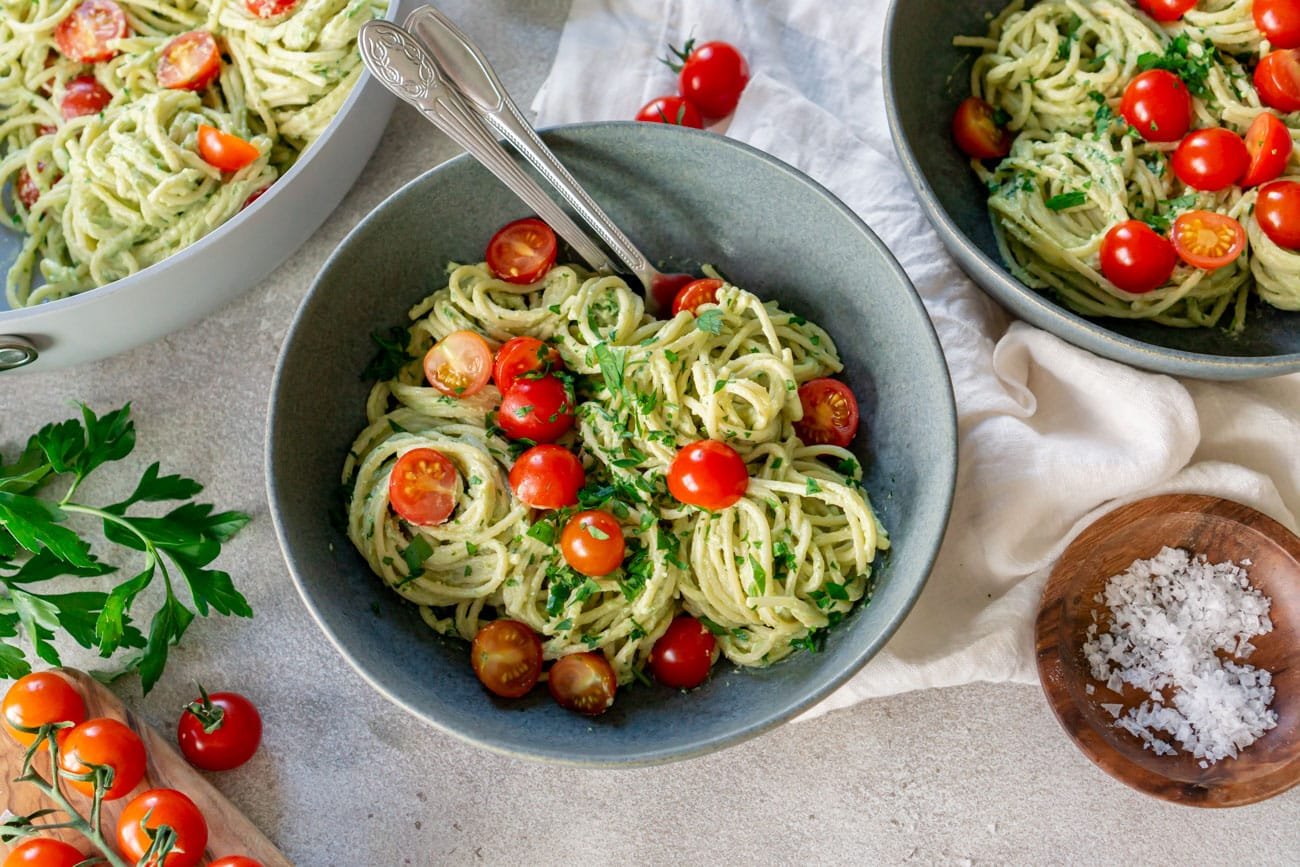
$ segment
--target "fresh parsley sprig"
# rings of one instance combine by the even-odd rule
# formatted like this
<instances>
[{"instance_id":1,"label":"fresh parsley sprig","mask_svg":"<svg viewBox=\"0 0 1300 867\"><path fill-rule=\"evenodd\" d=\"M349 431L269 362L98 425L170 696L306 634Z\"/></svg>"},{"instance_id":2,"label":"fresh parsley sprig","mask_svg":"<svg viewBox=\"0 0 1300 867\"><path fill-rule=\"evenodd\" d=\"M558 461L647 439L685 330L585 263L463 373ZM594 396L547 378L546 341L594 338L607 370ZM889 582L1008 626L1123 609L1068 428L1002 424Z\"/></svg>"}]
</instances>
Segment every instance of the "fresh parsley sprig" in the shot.
<instances>
[{"instance_id":1,"label":"fresh parsley sprig","mask_svg":"<svg viewBox=\"0 0 1300 867\"><path fill-rule=\"evenodd\" d=\"M163 672L170 647L180 641L196 614L207 616L210 612L251 618L253 612L226 572L207 568L250 517L242 512L214 512L214 506L192 501L203 489L196 481L176 475L161 475L158 462L148 467L127 499L105 506L92 506L74 499L82 482L101 465L125 458L135 447L135 432L128 405L100 417L83 404L81 417L47 425L31 437L13 465L0 458L0 676L18 678L32 669L19 639L24 636L38 658L55 667L62 664L53 640L60 632L107 659L121 649L138 650L125 663L125 670L138 670L146 694ZM108 542L143 554L140 570L106 592L99 589L62 592L67 578L94 579L117 571L118 567L98 559L87 539L69 523L78 516L98 521ZM151 617L147 636L137 628L131 614L139 596L160 578L164 599ZM160 518L130 513L138 504L183 501ZM175 593L181 582L187 587L194 608L187 607ZM59 483L67 483L61 495L54 491Z\"/></svg>"}]
</instances>

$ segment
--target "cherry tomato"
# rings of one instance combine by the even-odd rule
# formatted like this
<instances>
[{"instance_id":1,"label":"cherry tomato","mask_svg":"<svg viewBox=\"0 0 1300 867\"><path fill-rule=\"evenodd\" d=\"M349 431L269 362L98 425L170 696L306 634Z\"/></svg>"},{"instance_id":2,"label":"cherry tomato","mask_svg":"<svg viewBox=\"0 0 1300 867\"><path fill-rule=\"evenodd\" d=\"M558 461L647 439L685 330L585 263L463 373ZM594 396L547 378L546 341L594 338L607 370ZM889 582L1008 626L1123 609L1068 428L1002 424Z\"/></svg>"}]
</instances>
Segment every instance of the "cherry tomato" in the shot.
<instances>
[{"instance_id":1,"label":"cherry tomato","mask_svg":"<svg viewBox=\"0 0 1300 867\"><path fill-rule=\"evenodd\" d=\"M797 391L803 410L803 417L795 425L796 433L805 444L828 444L846 448L856 436L859 419L859 409L856 399L847 385L831 378L818 378L805 383Z\"/></svg>"},{"instance_id":2,"label":"cherry tomato","mask_svg":"<svg viewBox=\"0 0 1300 867\"><path fill-rule=\"evenodd\" d=\"M3 867L73 867L87 860L87 856L68 843L52 838L31 838L16 846L3 861Z\"/></svg>"},{"instance_id":3,"label":"cherry tomato","mask_svg":"<svg viewBox=\"0 0 1300 867\"><path fill-rule=\"evenodd\" d=\"M1180 257L1190 265L1207 270L1212 270L1231 264L1246 247L1246 233L1240 223L1231 217L1210 211L1196 210L1180 214L1174 222L1171 234L1174 247Z\"/></svg>"},{"instance_id":4,"label":"cherry tomato","mask_svg":"<svg viewBox=\"0 0 1300 867\"><path fill-rule=\"evenodd\" d=\"M1300 48L1300 4L1293 0L1253 0L1252 12L1256 26L1269 41L1272 48L1279 49L1287 49Z\"/></svg>"},{"instance_id":5,"label":"cherry tomato","mask_svg":"<svg viewBox=\"0 0 1300 867\"><path fill-rule=\"evenodd\" d=\"M1273 242L1286 249L1300 251L1300 181L1278 181L1264 186L1258 192L1254 215L1260 227Z\"/></svg>"},{"instance_id":6,"label":"cherry tomato","mask_svg":"<svg viewBox=\"0 0 1300 867\"><path fill-rule=\"evenodd\" d=\"M716 303L718 289L725 285L721 279L699 279L686 284L677 294L672 303L672 313L674 317L685 309L694 314L699 307L705 304Z\"/></svg>"},{"instance_id":7,"label":"cherry tomato","mask_svg":"<svg viewBox=\"0 0 1300 867\"><path fill-rule=\"evenodd\" d=\"M17 198L26 208L31 209L40 197L41 190L26 168L22 166L16 174L14 182L14 191ZM43 168L42 162L37 165Z\"/></svg>"},{"instance_id":8,"label":"cherry tomato","mask_svg":"<svg viewBox=\"0 0 1300 867\"><path fill-rule=\"evenodd\" d=\"M36 672L21 677L9 688L0 704L0 722L11 737L24 746L30 746L36 739L36 734L18 730L18 726L34 729L49 723L70 722L78 724L86 720L86 708L81 695L66 679L52 672Z\"/></svg>"},{"instance_id":9,"label":"cherry tomato","mask_svg":"<svg viewBox=\"0 0 1300 867\"><path fill-rule=\"evenodd\" d=\"M491 622L479 629L472 642L471 659L473 670L484 686L494 694L507 698L519 698L531 691L539 679L543 665L543 648L540 639L530 627L516 620L504 619Z\"/></svg>"},{"instance_id":10,"label":"cherry tomato","mask_svg":"<svg viewBox=\"0 0 1300 867\"><path fill-rule=\"evenodd\" d=\"M1167 70L1155 69L1138 74L1126 87L1121 100L1121 114L1147 141L1174 142L1180 140L1190 127L1192 115L1191 95L1180 78Z\"/></svg>"},{"instance_id":11,"label":"cherry tomato","mask_svg":"<svg viewBox=\"0 0 1300 867\"><path fill-rule=\"evenodd\" d=\"M512 388L518 378L522 376L536 378L562 366L560 355L555 348L534 337L518 336L510 339L497 351L491 375L499 390L504 394Z\"/></svg>"},{"instance_id":12,"label":"cherry tomato","mask_svg":"<svg viewBox=\"0 0 1300 867\"><path fill-rule=\"evenodd\" d=\"M686 48L688 52L679 75L679 85L681 96L694 105L703 117L709 119L723 118L733 112L749 79L749 69L746 60L732 44L720 41L710 41L691 49L690 42Z\"/></svg>"},{"instance_id":13,"label":"cherry tomato","mask_svg":"<svg viewBox=\"0 0 1300 867\"><path fill-rule=\"evenodd\" d=\"M588 510L573 515L566 524L561 535L561 549L568 565L581 574L596 577L604 576L618 569L622 562L625 552L625 543L623 531L616 518L609 513L601 510Z\"/></svg>"},{"instance_id":14,"label":"cherry tomato","mask_svg":"<svg viewBox=\"0 0 1300 867\"><path fill-rule=\"evenodd\" d=\"M277 17L286 13L296 4L297 0L244 0L244 4L249 13L258 18L267 19Z\"/></svg>"},{"instance_id":15,"label":"cherry tomato","mask_svg":"<svg viewBox=\"0 0 1300 867\"><path fill-rule=\"evenodd\" d=\"M103 796L104 800L113 800L127 795L143 778L146 765L145 749L138 735L122 722L109 718L96 718L81 723L70 730L60 742L59 764L62 770L72 774L86 774L91 772L90 765L107 766L113 769L113 782ZM67 784L89 796L94 794L94 781L69 780Z\"/></svg>"},{"instance_id":16,"label":"cherry tomato","mask_svg":"<svg viewBox=\"0 0 1300 867\"><path fill-rule=\"evenodd\" d=\"M118 49L108 43L128 36L130 29L124 10L113 0L84 0L65 18L59 23L54 32L54 38L60 52L68 58L80 63L93 63L107 60L118 54Z\"/></svg>"},{"instance_id":17,"label":"cherry tomato","mask_svg":"<svg viewBox=\"0 0 1300 867\"><path fill-rule=\"evenodd\" d=\"M692 282L696 279L693 275L684 273L658 273L652 278L651 294L656 304L661 308L665 309L670 308L681 288Z\"/></svg>"},{"instance_id":18,"label":"cherry tomato","mask_svg":"<svg viewBox=\"0 0 1300 867\"><path fill-rule=\"evenodd\" d=\"M66 84L60 106L61 115L66 121L77 117L95 114L103 110L111 101L111 94L91 75L84 75L73 79Z\"/></svg>"},{"instance_id":19,"label":"cherry tomato","mask_svg":"<svg viewBox=\"0 0 1300 867\"><path fill-rule=\"evenodd\" d=\"M1293 151L1293 143L1288 128L1280 119L1268 112L1263 112L1254 119L1245 136L1245 143L1250 159L1249 168L1240 183L1244 187L1256 186L1274 179L1283 173Z\"/></svg>"},{"instance_id":20,"label":"cherry tomato","mask_svg":"<svg viewBox=\"0 0 1300 867\"><path fill-rule=\"evenodd\" d=\"M1151 291L1167 282L1177 262L1177 255L1170 241L1157 233L1148 224L1135 220L1129 220L1117 224L1108 231L1100 247L1100 261L1102 274L1112 283L1122 290L1135 295Z\"/></svg>"},{"instance_id":21,"label":"cherry tomato","mask_svg":"<svg viewBox=\"0 0 1300 867\"><path fill-rule=\"evenodd\" d=\"M490 240L486 253L486 260L489 268L495 276L504 281L515 284L531 284L542 278L555 263L557 250L556 235L547 224L536 218L524 218L510 223L498 230Z\"/></svg>"},{"instance_id":22,"label":"cherry tomato","mask_svg":"<svg viewBox=\"0 0 1300 867\"><path fill-rule=\"evenodd\" d=\"M959 148L968 156L978 159L1001 159L1010 153L1013 137L1009 131L995 123L993 107L978 97L968 97L957 108L952 121L952 133Z\"/></svg>"},{"instance_id":23,"label":"cherry tomato","mask_svg":"<svg viewBox=\"0 0 1300 867\"><path fill-rule=\"evenodd\" d=\"M555 662L548 674L548 688L554 700L568 710L590 716L602 715L613 704L617 688L617 679L608 661L600 652L581 652L564 656Z\"/></svg>"},{"instance_id":24,"label":"cherry tomato","mask_svg":"<svg viewBox=\"0 0 1300 867\"><path fill-rule=\"evenodd\" d=\"M245 764L257 751L262 735L262 720L255 706L244 696L231 692L219 692L209 695L201 691L201 696L185 708L178 721L177 740L183 754L191 765L209 771L223 771Z\"/></svg>"},{"instance_id":25,"label":"cherry tomato","mask_svg":"<svg viewBox=\"0 0 1300 867\"><path fill-rule=\"evenodd\" d=\"M444 523L454 511L459 485L459 474L455 466L442 453L430 448L417 448L406 452L399 457L390 475L388 494L391 505L398 515L412 524L430 526Z\"/></svg>"},{"instance_id":26,"label":"cherry tomato","mask_svg":"<svg viewBox=\"0 0 1300 867\"><path fill-rule=\"evenodd\" d=\"M1197 0L1138 0L1139 7L1156 21L1165 22L1171 22L1179 20L1184 14L1195 7Z\"/></svg>"},{"instance_id":27,"label":"cherry tomato","mask_svg":"<svg viewBox=\"0 0 1300 867\"><path fill-rule=\"evenodd\" d=\"M553 442L571 429L574 423L574 402L564 384L555 376L548 375L535 379L518 379L508 393L503 396L496 423L509 439L528 439L534 442Z\"/></svg>"},{"instance_id":28,"label":"cherry tomato","mask_svg":"<svg viewBox=\"0 0 1300 867\"><path fill-rule=\"evenodd\" d=\"M156 73L158 83L162 88L200 91L214 81L220 72L220 51L214 36L209 31L197 30L181 34L173 39L162 49Z\"/></svg>"},{"instance_id":29,"label":"cherry tomato","mask_svg":"<svg viewBox=\"0 0 1300 867\"><path fill-rule=\"evenodd\" d=\"M577 504L579 491L585 483L585 473L581 461L571 452L561 446L550 444L541 444L530 448L522 453L511 468L509 475L509 482L516 498L531 508L546 509L558 509Z\"/></svg>"},{"instance_id":30,"label":"cherry tomato","mask_svg":"<svg viewBox=\"0 0 1300 867\"><path fill-rule=\"evenodd\" d=\"M699 129L703 129L703 120L698 109L689 101L679 96L664 96L651 100L636 113L635 120L643 122L659 123L689 127Z\"/></svg>"},{"instance_id":31,"label":"cherry tomato","mask_svg":"<svg viewBox=\"0 0 1300 867\"><path fill-rule=\"evenodd\" d=\"M202 861L208 837L207 823L199 809L185 793L172 789L153 789L145 792L127 804L119 819L117 827L117 841L120 852L133 862L140 861L153 843L148 832L168 825L175 833L175 847L159 862L150 859L149 867L193 867Z\"/></svg>"},{"instance_id":32,"label":"cherry tomato","mask_svg":"<svg viewBox=\"0 0 1300 867\"><path fill-rule=\"evenodd\" d=\"M1196 129L1181 140L1172 157L1172 167L1176 176L1184 183L1198 190L1217 191L1237 183L1245 174L1250 164L1250 155L1243 139L1231 131L1223 128Z\"/></svg>"},{"instance_id":33,"label":"cherry tomato","mask_svg":"<svg viewBox=\"0 0 1300 867\"><path fill-rule=\"evenodd\" d=\"M688 615L680 615L674 619L667 630L654 644L648 662L653 675L660 683L675 689L693 689L705 681L718 654L717 643L712 633L697 619Z\"/></svg>"},{"instance_id":34,"label":"cherry tomato","mask_svg":"<svg viewBox=\"0 0 1300 867\"><path fill-rule=\"evenodd\" d=\"M263 867L262 863L246 856L238 855L225 856L211 862L208 867Z\"/></svg>"},{"instance_id":35,"label":"cherry tomato","mask_svg":"<svg viewBox=\"0 0 1300 867\"><path fill-rule=\"evenodd\" d=\"M670 465L668 477L668 487L673 496L681 502L712 511L728 508L739 500L747 489L749 478L744 460L732 447L722 442L711 440L702 440L687 445L680 449Z\"/></svg>"},{"instance_id":36,"label":"cherry tomato","mask_svg":"<svg viewBox=\"0 0 1300 867\"><path fill-rule=\"evenodd\" d=\"M241 207L241 210L247 208L270 189L270 185L262 187L250 194Z\"/></svg>"},{"instance_id":37,"label":"cherry tomato","mask_svg":"<svg viewBox=\"0 0 1300 867\"><path fill-rule=\"evenodd\" d=\"M204 160L215 167L224 171L235 172L255 162L261 154L257 147L243 139L210 126L201 124L198 128L198 152Z\"/></svg>"},{"instance_id":38,"label":"cherry tomato","mask_svg":"<svg viewBox=\"0 0 1300 867\"><path fill-rule=\"evenodd\" d=\"M459 330L448 335L436 343L425 355L423 365L426 378L431 386L446 395L458 398L466 397L476 394L486 386L492 374L493 364L493 353L485 339L476 333L468 330Z\"/></svg>"},{"instance_id":39,"label":"cherry tomato","mask_svg":"<svg viewBox=\"0 0 1300 867\"><path fill-rule=\"evenodd\" d=\"M1300 111L1300 49L1278 49L1263 57L1256 67L1254 75L1254 84L1264 105L1285 113Z\"/></svg>"}]
</instances>

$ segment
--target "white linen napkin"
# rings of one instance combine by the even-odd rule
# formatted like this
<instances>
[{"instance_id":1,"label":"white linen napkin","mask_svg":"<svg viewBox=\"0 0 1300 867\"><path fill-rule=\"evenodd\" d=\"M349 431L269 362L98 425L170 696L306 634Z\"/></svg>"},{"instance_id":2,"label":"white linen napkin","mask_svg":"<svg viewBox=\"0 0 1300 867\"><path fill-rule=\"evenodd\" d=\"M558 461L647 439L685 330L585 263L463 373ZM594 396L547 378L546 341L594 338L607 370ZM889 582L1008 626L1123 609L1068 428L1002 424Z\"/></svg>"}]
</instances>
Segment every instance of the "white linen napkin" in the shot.
<instances>
[{"instance_id":1,"label":"white linen napkin","mask_svg":"<svg viewBox=\"0 0 1300 867\"><path fill-rule=\"evenodd\" d=\"M732 41L748 58L752 77L733 116L713 129L762 149L808 173L852 207L890 247L915 284L937 329L954 383L960 432L958 488L948 531L926 590L896 635L857 677L804 716L812 716L874 696L979 681L1036 681L1032 632L1042 582L1065 545L1092 520L1126 502L1162 492L1195 492L1224 496L1251 505L1295 530L1300 494L1300 374L1247 383L1181 381L1106 361L1021 322L1013 322L955 266L924 217L893 151L886 123L881 76L882 32L887 0L829 3L817 0L574 0L555 63L534 103L538 125L629 118L650 98L675 93L676 76L658 59L690 38Z\"/></svg>"}]
</instances>

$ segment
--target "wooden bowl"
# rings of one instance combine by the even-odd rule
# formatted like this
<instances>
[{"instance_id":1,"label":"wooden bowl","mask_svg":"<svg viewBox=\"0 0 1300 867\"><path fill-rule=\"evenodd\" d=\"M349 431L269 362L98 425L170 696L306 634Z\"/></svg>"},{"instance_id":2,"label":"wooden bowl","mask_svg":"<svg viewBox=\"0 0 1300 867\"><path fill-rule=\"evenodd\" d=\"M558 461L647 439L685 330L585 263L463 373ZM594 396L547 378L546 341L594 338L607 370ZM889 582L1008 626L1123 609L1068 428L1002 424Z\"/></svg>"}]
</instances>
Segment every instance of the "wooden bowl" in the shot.
<instances>
[{"instance_id":1,"label":"wooden bowl","mask_svg":"<svg viewBox=\"0 0 1300 867\"><path fill-rule=\"evenodd\" d=\"M1085 755L1110 775L1146 794L1183 804L1207 807L1228 807L1253 803L1280 793L1300 783L1300 665L1292 664L1300 647L1300 538L1272 519L1244 505L1216 497L1196 495L1162 495L1117 508L1091 525L1065 549L1044 590L1036 627L1037 666L1044 692L1060 723ZM1134 560L1153 558L1164 545L1206 555L1210 562L1252 561L1246 568L1251 584L1270 598L1273 631L1251 641L1258 648L1246 661L1272 673L1278 725L1234 758L1225 758L1205 768L1189 753L1161 757L1144 748L1140 739L1115 726L1102 704L1119 703L1127 711L1147 695L1126 685L1119 695L1093 679L1081 650L1094 609L1105 615L1105 605L1094 600L1110 576L1124 572Z\"/></svg>"}]
</instances>

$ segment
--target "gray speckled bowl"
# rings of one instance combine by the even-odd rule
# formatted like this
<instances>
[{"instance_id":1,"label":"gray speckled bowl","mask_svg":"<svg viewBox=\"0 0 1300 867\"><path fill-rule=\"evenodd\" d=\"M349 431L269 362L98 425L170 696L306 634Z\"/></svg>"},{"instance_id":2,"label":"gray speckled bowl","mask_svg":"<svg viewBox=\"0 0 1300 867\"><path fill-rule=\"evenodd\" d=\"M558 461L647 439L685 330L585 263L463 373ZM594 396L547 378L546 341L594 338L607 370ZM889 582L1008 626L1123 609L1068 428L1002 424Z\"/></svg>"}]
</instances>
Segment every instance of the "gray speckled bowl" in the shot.
<instances>
[{"instance_id":1,"label":"gray speckled bowl","mask_svg":"<svg viewBox=\"0 0 1300 867\"><path fill-rule=\"evenodd\" d=\"M297 314L282 350L270 402L267 447L268 493L279 539L301 596L339 652L380 692L416 716L465 740L505 753L565 763L600 766L655 763L705 753L769 729L813 704L855 673L889 638L921 591L946 528L956 472L956 416L944 359L922 304L899 266L866 226L829 193L781 162L719 136L654 124L608 123L555 129L544 136L563 161L637 243L652 255L719 264L732 280L823 324L837 341L864 416L857 447L869 474L865 482L893 541L874 600L831 633L823 654L801 653L768 669L743 671L721 664L704 687L688 694L640 685L622 690L612 711L591 721L554 706L543 687L521 701L497 701L480 686L470 668L466 644L434 636L413 608L384 587L329 518L340 507L340 466L363 421L367 385L358 375L374 352L370 332L405 321L408 308L438 286L447 259L477 259L500 224L527 214L526 208L477 164L464 155L424 174L391 196L349 235L327 262Z\"/></svg>"},{"instance_id":2,"label":"gray speckled bowl","mask_svg":"<svg viewBox=\"0 0 1300 867\"><path fill-rule=\"evenodd\" d=\"M950 120L958 103L969 94L969 71L974 52L952 46L953 36L986 33L988 16L1005 8L1005 0L894 0L885 26L884 83L889 122L896 149L926 213L957 262L986 291L1017 316L1072 343L1103 356L1153 371L1210 379L1240 379L1269 376L1300 370L1300 314L1281 312L1253 298L1244 333L1234 336L1212 328L1182 329L1112 318L1092 319L1071 312L1053 298L1026 287L1006 270L998 252L985 203L985 191L950 137Z\"/></svg>"}]
</instances>

